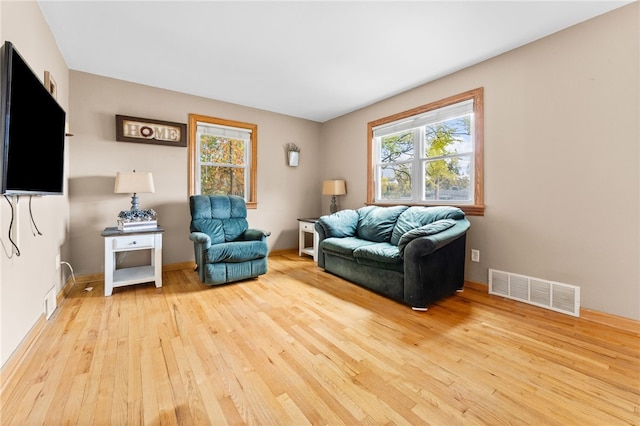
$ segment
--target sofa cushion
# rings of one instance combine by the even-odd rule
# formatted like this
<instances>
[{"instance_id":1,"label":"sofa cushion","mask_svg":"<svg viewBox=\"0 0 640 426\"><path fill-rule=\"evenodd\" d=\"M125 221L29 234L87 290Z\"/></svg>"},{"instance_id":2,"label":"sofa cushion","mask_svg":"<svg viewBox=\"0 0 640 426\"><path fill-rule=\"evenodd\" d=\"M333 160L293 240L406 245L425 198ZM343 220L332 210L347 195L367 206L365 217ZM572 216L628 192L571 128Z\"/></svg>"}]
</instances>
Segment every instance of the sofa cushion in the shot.
<instances>
[{"instance_id":1,"label":"sofa cushion","mask_svg":"<svg viewBox=\"0 0 640 426\"><path fill-rule=\"evenodd\" d=\"M404 234L413 229L419 228L430 223L443 219L462 219L466 216L463 211L457 207L445 206L435 206L431 207L413 206L407 209L399 216L394 228L389 243L397 245Z\"/></svg>"},{"instance_id":2,"label":"sofa cushion","mask_svg":"<svg viewBox=\"0 0 640 426\"><path fill-rule=\"evenodd\" d=\"M353 258L353 251L364 246L376 244L373 242L369 241L357 238L358 237L347 237L339 238L331 237L323 240L321 244L323 251L344 256L344 257Z\"/></svg>"},{"instance_id":3,"label":"sofa cushion","mask_svg":"<svg viewBox=\"0 0 640 426\"><path fill-rule=\"evenodd\" d=\"M409 207L405 206L394 206L388 207L372 206L369 206L358 209L359 218L356 231L358 237L367 240L377 242L389 242L398 217Z\"/></svg>"},{"instance_id":4,"label":"sofa cushion","mask_svg":"<svg viewBox=\"0 0 640 426\"><path fill-rule=\"evenodd\" d=\"M356 227L358 223L358 213L354 210L347 209L339 211L329 216L322 216L317 222L322 228L327 237L353 237L356 233Z\"/></svg>"},{"instance_id":5,"label":"sofa cushion","mask_svg":"<svg viewBox=\"0 0 640 426\"><path fill-rule=\"evenodd\" d=\"M243 241L239 242L231 242L216 244L207 249L206 258L207 263L230 262L242 262L266 257L268 250L267 245L262 241Z\"/></svg>"},{"instance_id":6,"label":"sofa cushion","mask_svg":"<svg viewBox=\"0 0 640 426\"><path fill-rule=\"evenodd\" d=\"M394 263L398 264L403 263L399 253L398 247L389 243L384 242L382 243L377 243L369 245L364 245L357 248L353 251L353 255L358 261L361 259L366 259L380 263Z\"/></svg>"},{"instance_id":7,"label":"sofa cushion","mask_svg":"<svg viewBox=\"0 0 640 426\"><path fill-rule=\"evenodd\" d=\"M439 233L454 226L457 222L452 219L444 219L436 221L415 229L413 229L403 234L398 243L399 256L403 256L407 244L416 238L432 235Z\"/></svg>"}]
</instances>

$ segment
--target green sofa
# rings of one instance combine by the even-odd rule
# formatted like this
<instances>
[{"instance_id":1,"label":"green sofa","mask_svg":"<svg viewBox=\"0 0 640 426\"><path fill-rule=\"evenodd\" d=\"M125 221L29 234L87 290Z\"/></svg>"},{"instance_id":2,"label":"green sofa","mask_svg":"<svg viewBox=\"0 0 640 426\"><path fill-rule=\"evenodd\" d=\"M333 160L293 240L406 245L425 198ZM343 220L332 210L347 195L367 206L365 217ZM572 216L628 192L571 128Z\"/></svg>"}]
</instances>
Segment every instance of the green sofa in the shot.
<instances>
[{"instance_id":1,"label":"green sofa","mask_svg":"<svg viewBox=\"0 0 640 426\"><path fill-rule=\"evenodd\" d=\"M318 265L325 270L418 310L426 310L430 304L463 288L464 278L466 233L471 225L460 208L445 206L425 207L415 206L369 206L354 210L343 210L330 215L320 217L315 226L319 236L318 251Z\"/></svg>"}]
</instances>

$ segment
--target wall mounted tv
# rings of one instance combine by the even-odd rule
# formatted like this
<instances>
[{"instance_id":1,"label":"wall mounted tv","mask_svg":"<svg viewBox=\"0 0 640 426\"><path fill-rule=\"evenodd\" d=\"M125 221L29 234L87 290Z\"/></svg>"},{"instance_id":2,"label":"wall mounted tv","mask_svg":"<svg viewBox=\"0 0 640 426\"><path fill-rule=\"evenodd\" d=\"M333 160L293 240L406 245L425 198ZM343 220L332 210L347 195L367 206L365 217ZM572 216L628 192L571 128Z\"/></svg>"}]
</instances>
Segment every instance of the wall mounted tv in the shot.
<instances>
[{"instance_id":1,"label":"wall mounted tv","mask_svg":"<svg viewBox=\"0 0 640 426\"><path fill-rule=\"evenodd\" d=\"M63 193L64 175L64 154L66 113L21 56L11 42L5 41L0 50L0 116L2 120L0 124L0 193L8 195L59 195Z\"/></svg>"}]
</instances>

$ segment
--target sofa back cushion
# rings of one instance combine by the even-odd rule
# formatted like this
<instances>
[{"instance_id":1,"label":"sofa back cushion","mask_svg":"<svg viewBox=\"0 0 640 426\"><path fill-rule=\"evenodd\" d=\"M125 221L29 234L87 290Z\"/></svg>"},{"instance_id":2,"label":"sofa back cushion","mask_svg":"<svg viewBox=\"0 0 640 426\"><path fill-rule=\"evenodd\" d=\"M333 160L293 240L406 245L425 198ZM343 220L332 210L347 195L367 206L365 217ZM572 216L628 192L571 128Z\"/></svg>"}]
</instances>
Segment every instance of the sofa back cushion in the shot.
<instances>
[{"instance_id":1,"label":"sofa back cushion","mask_svg":"<svg viewBox=\"0 0 640 426\"><path fill-rule=\"evenodd\" d=\"M354 237L356 234L356 229L358 221L358 214L356 210L344 209L346 210L341 210L328 216L324 216L320 217L317 223L323 230L326 237L335 237L339 238L346 237Z\"/></svg>"},{"instance_id":2,"label":"sofa back cushion","mask_svg":"<svg viewBox=\"0 0 640 426\"><path fill-rule=\"evenodd\" d=\"M213 244L217 244L236 240L241 236L248 227L248 223L246 219L247 212L245 202L243 198L231 195L194 195L190 197L190 207L192 219L189 227L192 232L196 231L205 233L210 236Z\"/></svg>"},{"instance_id":3,"label":"sofa back cushion","mask_svg":"<svg viewBox=\"0 0 640 426\"><path fill-rule=\"evenodd\" d=\"M359 217L356 231L359 238L376 242L389 242L398 218L408 207L406 206L393 206L389 207L371 206L367 206L357 210Z\"/></svg>"},{"instance_id":4,"label":"sofa back cushion","mask_svg":"<svg viewBox=\"0 0 640 426\"><path fill-rule=\"evenodd\" d=\"M392 233L390 240L390 244L398 245L400 239L405 233L409 231L439 220L446 219L460 220L466 218L464 213L460 208L449 206L435 206L431 207L413 206L405 210L398 218Z\"/></svg>"}]
</instances>

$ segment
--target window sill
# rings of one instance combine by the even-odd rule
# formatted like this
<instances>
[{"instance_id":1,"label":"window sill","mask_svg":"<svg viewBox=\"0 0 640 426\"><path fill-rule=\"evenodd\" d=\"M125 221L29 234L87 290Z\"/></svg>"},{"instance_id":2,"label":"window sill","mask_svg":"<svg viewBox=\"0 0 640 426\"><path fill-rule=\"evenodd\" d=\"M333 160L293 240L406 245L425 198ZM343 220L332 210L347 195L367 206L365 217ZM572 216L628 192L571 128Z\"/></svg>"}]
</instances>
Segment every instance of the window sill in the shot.
<instances>
[{"instance_id":1,"label":"window sill","mask_svg":"<svg viewBox=\"0 0 640 426\"><path fill-rule=\"evenodd\" d=\"M443 204L431 204L409 203L388 203L372 202L368 202L364 205L373 205L385 207L386 206L394 206L398 205L415 206L431 207L438 206L448 206L457 207L461 209L467 216L484 216L485 205L460 205L441 203Z\"/></svg>"}]
</instances>

